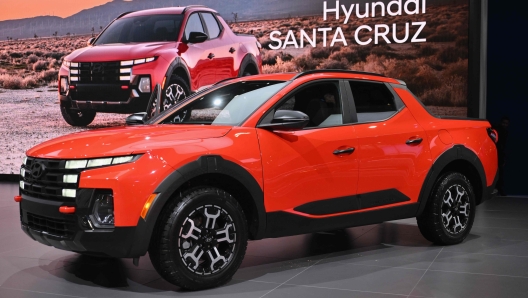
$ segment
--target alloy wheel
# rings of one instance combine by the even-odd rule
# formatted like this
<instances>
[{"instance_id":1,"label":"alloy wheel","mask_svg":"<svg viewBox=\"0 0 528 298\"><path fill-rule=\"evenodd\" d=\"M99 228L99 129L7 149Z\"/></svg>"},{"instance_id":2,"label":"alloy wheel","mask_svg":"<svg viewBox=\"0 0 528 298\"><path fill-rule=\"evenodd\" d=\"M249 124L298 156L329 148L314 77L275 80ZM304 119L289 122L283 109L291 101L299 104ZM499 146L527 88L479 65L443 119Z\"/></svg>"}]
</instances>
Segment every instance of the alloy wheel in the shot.
<instances>
[{"instance_id":1,"label":"alloy wheel","mask_svg":"<svg viewBox=\"0 0 528 298\"><path fill-rule=\"evenodd\" d=\"M172 84L167 87L167 88L165 92L165 96L162 104L163 110L166 110L177 103L182 100L186 97L186 94L184 88L179 84Z\"/></svg>"},{"instance_id":2,"label":"alloy wheel","mask_svg":"<svg viewBox=\"0 0 528 298\"><path fill-rule=\"evenodd\" d=\"M461 233L465 230L469 222L471 209L470 208L470 201L468 193L464 187L458 184L455 184L448 188L443 197L442 204L441 203L442 221L443 225L447 232L454 235Z\"/></svg>"},{"instance_id":3,"label":"alloy wheel","mask_svg":"<svg viewBox=\"0 0 528 298\"><path fill-rule=\"evenodd\" d=\"M235 223L226 210L218 206L210 205L205 205L197 208L190 213L184 221L179 233L178 241L179 253L181 259L187 269L196 274L203 275L210 275L218 272L225 268L231 261L234 257L235 248L237 244Z\"/></svg>"}]
</instances>

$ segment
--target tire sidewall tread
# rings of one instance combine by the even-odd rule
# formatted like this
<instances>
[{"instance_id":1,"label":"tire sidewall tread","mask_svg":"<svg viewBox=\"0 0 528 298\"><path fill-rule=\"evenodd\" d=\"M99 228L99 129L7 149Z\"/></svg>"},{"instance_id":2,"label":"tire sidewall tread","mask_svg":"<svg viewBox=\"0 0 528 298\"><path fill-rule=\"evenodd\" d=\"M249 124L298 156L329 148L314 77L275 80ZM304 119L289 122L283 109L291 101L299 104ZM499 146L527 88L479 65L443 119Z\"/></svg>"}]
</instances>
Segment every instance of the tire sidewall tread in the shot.
<instances>
[{"instance_id":1,"label":"tire sidewall tread","mask_svg":"<svg viewBox=\"0 0 528 298\"><path fill-rule=\"evenodd\" d=\"M460 173L456 172L449 172L442 175L436 182L430 197L422 214L417 219L418 226L424 238L438 245L451 245L460 243L469 235L474 221L476 208L475 199L475 194L471 184L467 177ZM448 233L443 224L442 219L442 213L441 209L444 195L447 189L454 184L459 184L463 186L467 192L469 198L470 210L469 220L464 231L456 235Z\"/></svg>"},{"instance_id":2,"label":"tire sidewall tread","mask_svg":"<svg viewBox=\"0 0 528 298\"><path fill-rule=\"evenodd\" d=\"M174 199L169 202L160 215L154 231L149 249L149 255L154 267L163 278L172 283L183 288L191 290L200 290L219 286L230 280L238 269L244 257L247 246L248 232L246 219L243 210L236 200L230 194L220 189L212 187L198 187L186 191L177 195ZM180 228L188 213L198 207L203 205L202 201L209 201L214 197L217 205L220 205L224 210L227 206L229 214L237 224L237 246L232 260L221 272L213 274L209 276L200 276L188 271L180 258L178 251L173 250L177 245L171 241L171 235L177 242L178 234L175 230Z\"/></svg>"}]
</instances>

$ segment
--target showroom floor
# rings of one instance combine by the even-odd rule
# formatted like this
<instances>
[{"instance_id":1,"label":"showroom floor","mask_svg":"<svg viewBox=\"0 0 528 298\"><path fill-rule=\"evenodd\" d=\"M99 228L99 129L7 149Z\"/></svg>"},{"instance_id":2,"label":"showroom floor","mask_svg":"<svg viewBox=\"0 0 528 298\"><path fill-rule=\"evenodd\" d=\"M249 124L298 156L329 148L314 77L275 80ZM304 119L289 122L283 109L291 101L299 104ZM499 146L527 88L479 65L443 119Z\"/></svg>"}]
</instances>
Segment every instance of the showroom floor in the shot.
<instances>
[{"instance_id":1,"label":"showroom floor","mask_svg":"<svg viewBox=\"0 0 528 298\"><path fill-rule=\"evenodd\" d=\"M446 247L434 246L421 236L414 219L403 220L349 229L341 232L310 234L283 238L254 241L249 244L245 260L231 282L219 288L196 292L186 292L164 281L154 270L148 257L141 257L139 267L135 267L130 259L102 260L87 257L41 245L27 237L20 228L18 207L12 197L19 192L16 183L0 183L0 297L164 297L310 297L527 297L528 288L528 198L498 198L479 207L472 233L463 244Z\"/></svg>"}]
</instances>

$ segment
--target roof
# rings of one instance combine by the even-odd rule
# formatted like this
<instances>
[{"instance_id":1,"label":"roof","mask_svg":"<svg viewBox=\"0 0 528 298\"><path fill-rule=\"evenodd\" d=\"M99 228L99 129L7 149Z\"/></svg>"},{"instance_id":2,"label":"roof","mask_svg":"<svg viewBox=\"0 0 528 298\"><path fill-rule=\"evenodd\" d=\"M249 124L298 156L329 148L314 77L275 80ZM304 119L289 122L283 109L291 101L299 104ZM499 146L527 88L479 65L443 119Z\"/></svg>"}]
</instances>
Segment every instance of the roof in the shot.
<instances>
[{"instance_id":1,"label":"roof","mask_svg":"<svg viewBox=\"0 0 528 298\"><path fill-rule=\"evenodd\" d=\"M395 79L386 77L380 74L365 72L342 70L335 70L315 70L298 73L286 73L268 74L256 75L248 77L244 77L244 79L251 80L297 80L299 79L310 80L314 78L333 78L356 79L370 80L375 81L399 84L401 84L401 82Z\"/></svg>"},{"instance_id":2,"label":"roof","mask_svg":"<svg viewBox=\"0 0 528 298\"><path fill-rule=\"evenodd\" d=\"M205 6L197 5L188 5L190 6L180 7L175 7L159 8L142 10L133 12L127 14L122 18L131 17L148 15L165 14L181 14L188 11L190 12L198 10L201 11L208 11L217 13L216 12L216 11L212 9Z\"/></svg>"}]
</instances>

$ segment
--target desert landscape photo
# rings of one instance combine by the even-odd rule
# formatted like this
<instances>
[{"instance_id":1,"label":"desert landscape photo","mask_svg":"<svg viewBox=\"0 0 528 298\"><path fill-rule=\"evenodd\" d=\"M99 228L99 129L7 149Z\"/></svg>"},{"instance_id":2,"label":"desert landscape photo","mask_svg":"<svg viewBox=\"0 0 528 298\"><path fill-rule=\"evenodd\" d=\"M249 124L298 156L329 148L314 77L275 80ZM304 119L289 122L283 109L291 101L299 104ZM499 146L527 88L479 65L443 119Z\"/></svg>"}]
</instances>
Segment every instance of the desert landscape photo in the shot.
<instances>
[{"instance_id":1,"label":"desert landscape photo","mask_svg":"<svg viewBox=\"0 0 528 298\"><path fill-rule=\"evenodd\" d=\"M397 17L379 16L368 18L351 18L346 25L342 19L330 18L324 20L322 14L299 16L290 16L274 19L240 21L232 15L224 17L234 32L255 35L262 45L263 73L298 72L316 69L341 69L374 72L405 81L407 85L433 114L444 116L467 116L468 60L468 4L428 5L426 14L408 15ZM7 159L0 164L0 174L17 173L25 151L38 143L62 135L83 130L124 124L125 115L99 113L92 124L84 128L75 128L65 123L60 114L57 85L57 74L65 56L75 50L86 46L87 40L101 31L102 27L87 30L86 34L72 34L68 32L61 34L54 32L50 37L16 38L8 37L0 42L0 112L3 116L3 124L0 128L0 135L3 140L0 150L6 153ZM418 37L426 42L387 43L383 39L377 44L360 45L354 42L356 30L362 25L385 24L398 29L395 36L401 39L407 34L414 36L418 27L411 25L406 33L406 24L414 22L427 22ZM303 48L291 45L274 51L278 43L270 38L270 32L281 31L280 40L284 42L288 32L292 31L298 41L301 37L301 30L308 32L316 28L341 28L347 43L338 42L330 46L334 34L328 33L325 47L319 37L315 47L306 43ZM358 35L360 40L373 39L372 32L363 29Z\"/></svg>"}]
</instances>

